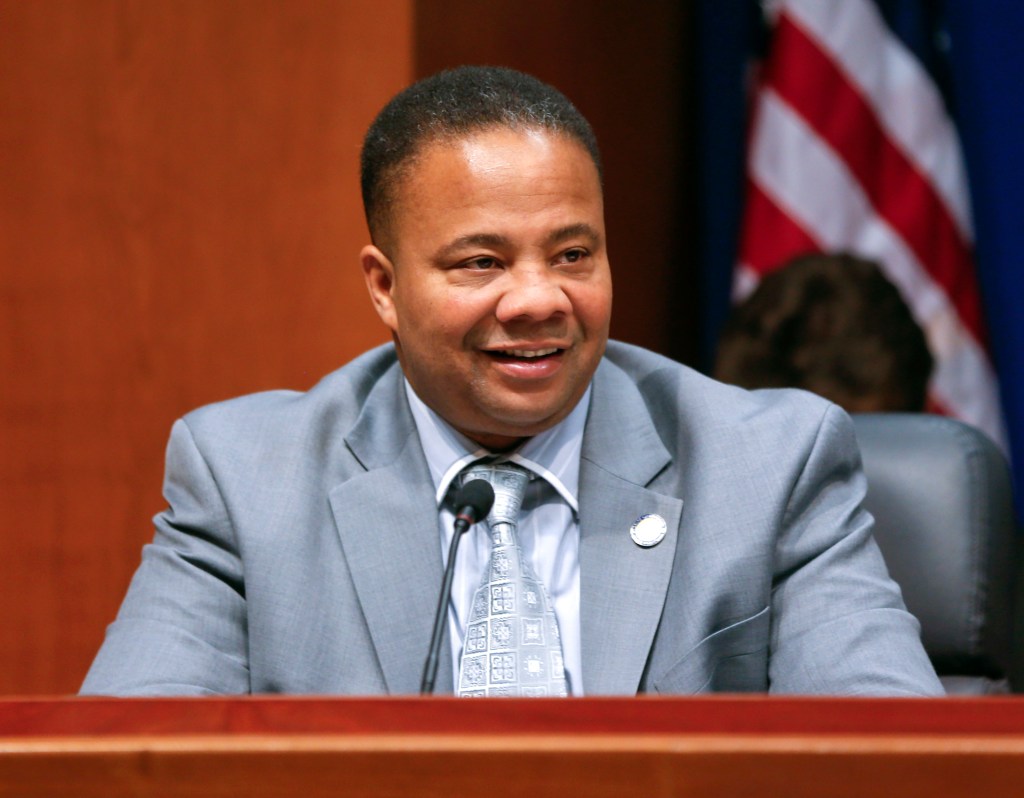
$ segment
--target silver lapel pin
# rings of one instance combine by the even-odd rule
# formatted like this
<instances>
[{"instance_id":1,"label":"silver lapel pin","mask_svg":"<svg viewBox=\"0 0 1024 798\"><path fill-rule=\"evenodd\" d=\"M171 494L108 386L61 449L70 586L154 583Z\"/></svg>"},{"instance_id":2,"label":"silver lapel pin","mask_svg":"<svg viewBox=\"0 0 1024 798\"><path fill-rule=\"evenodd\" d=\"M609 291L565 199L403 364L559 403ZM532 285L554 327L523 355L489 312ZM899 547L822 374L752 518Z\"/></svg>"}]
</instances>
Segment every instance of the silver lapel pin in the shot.
<instances>
[{"instance_id":1,"label":"silver lapel pin","mask_svg":"<svg viewBox=\"0 0 1024 798\"><path fill-rule=\"evenodd\" d=\"M656 514L646 514L637 519L630 528L630 536L635 543L642 547L653 547L662 541L667 532L667 525L663 517Z\"/></svg>"}]
</instances>

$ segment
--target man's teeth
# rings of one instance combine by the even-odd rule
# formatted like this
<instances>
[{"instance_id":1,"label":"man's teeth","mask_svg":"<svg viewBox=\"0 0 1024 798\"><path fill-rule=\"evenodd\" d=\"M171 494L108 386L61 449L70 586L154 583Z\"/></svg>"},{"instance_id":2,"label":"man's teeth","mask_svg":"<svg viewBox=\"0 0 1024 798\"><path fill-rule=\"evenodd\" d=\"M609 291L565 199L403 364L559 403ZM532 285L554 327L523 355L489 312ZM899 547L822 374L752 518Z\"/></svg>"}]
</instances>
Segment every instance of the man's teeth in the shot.
<instances>
[{"instance_id":1,"label":"man's teeth","mask_svg":"<svg viewBox=\"0 0 1024 798\"><path fill-rule=\"evenodd\" d=\"M525 350L519 349L507 350L503 350L502 354L515 357L524 358L532 358L543 357L554 353L559 350L556 348L545 348L547 349L535 350Z\"/></svg>"}]
</instances>

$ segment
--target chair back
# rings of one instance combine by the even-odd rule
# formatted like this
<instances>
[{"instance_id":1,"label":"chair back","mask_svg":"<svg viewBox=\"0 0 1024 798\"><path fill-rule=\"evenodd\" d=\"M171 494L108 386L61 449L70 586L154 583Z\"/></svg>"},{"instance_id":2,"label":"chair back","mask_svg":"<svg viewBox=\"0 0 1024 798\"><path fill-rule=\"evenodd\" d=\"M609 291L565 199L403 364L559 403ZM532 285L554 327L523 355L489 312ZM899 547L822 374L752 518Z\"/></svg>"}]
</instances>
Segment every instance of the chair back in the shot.
<instances>
[{"instance_id":1,"label":"chair back","mask_svg":"<svg viewBox=\"0 0 1024 798\"><path fill-rule=\"evenodd\" d=\"M1021 690L1019 635L1015 634L1016 591L1024 582L1018 579L1018 541L1008 466L1001 452L983 433L966 424L936 415L889 413L853 415L868 485L866 507L875 517L875 535L893 578L900 584L907 607L921 622L923 644L949 693L976 694Z\"/></svg>"}]
</instances>

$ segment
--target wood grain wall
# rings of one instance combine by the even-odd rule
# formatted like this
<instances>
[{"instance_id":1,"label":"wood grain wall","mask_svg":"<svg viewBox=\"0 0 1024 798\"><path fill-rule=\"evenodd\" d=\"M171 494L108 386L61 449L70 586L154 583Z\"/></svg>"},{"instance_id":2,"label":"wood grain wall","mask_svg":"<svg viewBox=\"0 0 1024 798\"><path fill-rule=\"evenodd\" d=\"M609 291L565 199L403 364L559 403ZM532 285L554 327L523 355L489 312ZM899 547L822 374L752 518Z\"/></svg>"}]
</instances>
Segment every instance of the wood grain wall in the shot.
<instances>
[{"instance_id":1,"label":"wood grain wall","mask_svg":"<svg viewBox=\"0 0 1024 798\"><path fill-rule=\"evenodd\" d=\"M521 0L0 0L0 575L0 694L75 692L152 534L151 516L163 507L160 489L165 441L173 419L201 404L273 386L300 389L386 336L365 295L356 260L365 235L358 195L357 158L362 133L382 103L413 78L456 63L503 63L533 72L569 93L596 127L606 158L609 238L617 288L613 335L678 354L692 322L686 305L671 298L670 287L686 270L685 217L678 214L677 183L684 146L680 136L682 4L661 0L638 4Z\"/></svg>"},{"instance_id":2,"label":"wood grain wall","mask_svg":"<svg viewBox=\"0 0 1024 798\"><path fill-rule=\"evenodd\" d=\"M160 489L165 438L174 419L193 407L233 395L271 387L303 388L370 345L387 339L362 286L357 255L366 238L358 193L358 150L362 134L379 107L412 77L412 9L409 0L362 2L182 0L5 0L0 6L0 418L0 693L75 692L153 531L149 518L163 506Z\"/></svg>"}]
</instances>

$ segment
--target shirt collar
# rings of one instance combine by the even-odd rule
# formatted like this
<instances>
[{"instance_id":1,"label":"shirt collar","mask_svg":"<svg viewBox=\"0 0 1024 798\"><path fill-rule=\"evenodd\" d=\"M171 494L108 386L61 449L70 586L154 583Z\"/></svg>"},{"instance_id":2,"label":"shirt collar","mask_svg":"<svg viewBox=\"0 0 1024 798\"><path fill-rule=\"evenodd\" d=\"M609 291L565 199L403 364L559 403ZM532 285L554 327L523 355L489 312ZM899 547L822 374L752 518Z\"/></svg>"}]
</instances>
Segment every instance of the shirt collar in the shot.
<instances>
[{"instance_id":1,"label":"shirt collar","mask_svg":"<svg viewBox=\"0 0 1024 798\"><path fill-rule=\"evenodd\" d=\"M591 388L589 385L583 396L568 416L553 427L528 439L517 449L498 458L520 464L548 482L572 508L573 513L578 515L578 502L579 472L583 433L590 402ZM437 505L441 506L454 478L469 464L493 454L454 429L419 398L406 379L405 390L434 485Z\"/></svg>"}]
</instances>

